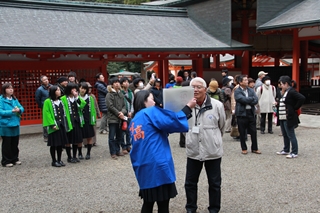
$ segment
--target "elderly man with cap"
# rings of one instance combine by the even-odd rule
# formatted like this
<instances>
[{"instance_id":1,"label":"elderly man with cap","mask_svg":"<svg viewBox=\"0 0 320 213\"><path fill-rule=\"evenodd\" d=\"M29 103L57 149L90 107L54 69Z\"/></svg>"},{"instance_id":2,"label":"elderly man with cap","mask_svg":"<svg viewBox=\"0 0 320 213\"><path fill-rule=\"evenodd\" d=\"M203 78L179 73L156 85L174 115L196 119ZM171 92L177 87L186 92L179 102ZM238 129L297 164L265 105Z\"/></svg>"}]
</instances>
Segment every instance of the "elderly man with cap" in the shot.
<instances>
[{"instance_id":1,"label":"elderly man with cap","mask_svg":"<svg viewBox=\"0 0 320 213\"><path fill-rule=\"evenodd\" d=\"M57 83L56 85L60 88L61 94L61 96L65 95L65 89L67 86L68 82L68 78L64 76L62 76L57 79Z\"/></svg>"},{"instance_id":2,"label":"elderly man with cap","mask_svg":"<svg viewBox=\"0 0 320 213\"><path fill-rule=\"evenodd\" d=\"M258 87L262 86L263 85L262 80L266 75L267 75L269 74L263 71L261 71L258 73L258 77L256 81L255 80L255 85L254 90L256 91ZM257 111L256 114L256 129L259 130L260 128L261 119L261 115L259 111ZM258 105L257 107L259 108L260 106Z\"/></svg>"},{"instance_id":3,"label":"elderly man with cap","mask_svg":"<svg viewBox=\"0 0 320 213\"><path fill-rule=\"evenodd\" d=\"M276 103L275 99L276 95L276 91L275 87L271 84L271 79L269 76L265 76L262 80L262 85L256 89L256 93L258 98L259 107L260 109L261 119L260 128L261 134L265 134L266 115L268 115L268 133L273 134L272 128L273 114L273 107Z\"/></svg>"},{"instance_id":4,"label":"elderly man with cap","mask_svg":"<svg viewBox=\"0 0 320 213\"><path fill-rule=\"evenodd\" d=\"M258 77L255 83L255 89L254 87L255 91L256 91L258 87L259 87L263 84L262 79L267 75L269 74L263 71L261 71L258 73Z\"/></svg>"}]
</instances>

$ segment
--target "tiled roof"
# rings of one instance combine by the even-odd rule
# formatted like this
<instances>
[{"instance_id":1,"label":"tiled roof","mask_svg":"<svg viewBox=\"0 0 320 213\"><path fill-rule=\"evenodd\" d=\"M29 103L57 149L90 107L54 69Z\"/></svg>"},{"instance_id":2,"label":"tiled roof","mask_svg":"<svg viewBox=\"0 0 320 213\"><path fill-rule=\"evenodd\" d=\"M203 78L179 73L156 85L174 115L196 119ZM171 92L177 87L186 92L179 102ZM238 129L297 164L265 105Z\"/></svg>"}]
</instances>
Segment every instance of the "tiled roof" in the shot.
<instances>
[{"instance_id":1,"label":"tiled roof","mask_svg":"<svg viewBox=\"0 0 320 213\"><path fill-rule=\"evenodd\" d=\"M291 4L283 11L280 12L264 23L261 23L257 28L258 31L269 30L273 30L289 28L296 28L312 26L316 26L320 24L320 0L305 0L303 1L295 1ZM266 17L266 13L262 13L262 11L270 12L272 8L266 9L266 5L258 4L258 20L259 18L259 8L260 10L260 17ZM278 6L283 3L276 2L278 3L273 5L274 8ZM259 23L259 21L256 22Z\"/></svg>"},{"instance_id":2,"label":"tiled roof","mask_svg":"<svg viewBox=\"0 0 320 213\"><path fill-rule=\"evenodd\" d=\"M25 50L88 51L158 51L208 51L246 49L251 46L237 42L233 42L229 45L214 37L201 28L187 16L187 11L182 8L156 8L152 9L139 6L122 8L114 6L111 6L115 8L96 6L73 6L54 3L49 3L45 6L40 4L35 5L30 1L9 1L16 3L12 5L6 1L0 0L0 50ZM28 2L31 4L21 4L21 2Z\"/></svg>"}]
</instances>

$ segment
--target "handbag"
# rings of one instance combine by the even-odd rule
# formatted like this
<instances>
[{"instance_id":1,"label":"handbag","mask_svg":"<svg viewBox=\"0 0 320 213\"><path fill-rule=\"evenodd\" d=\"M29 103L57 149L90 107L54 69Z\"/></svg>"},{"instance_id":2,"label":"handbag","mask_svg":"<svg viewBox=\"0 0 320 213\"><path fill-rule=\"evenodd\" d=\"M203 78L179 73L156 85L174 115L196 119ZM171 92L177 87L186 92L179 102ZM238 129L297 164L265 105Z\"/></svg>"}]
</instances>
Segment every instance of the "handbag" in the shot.
<instances>
[{"instance_id":1,"label":"handbag","mask_svg":"<svg viewBox=\"0 0 320 213\"><path fill-rule=\"evenodd\" d=\"M128 126L127 121L125 120L122 121L121 129L124 131L126 131Z\"/></svg>"},{"instance_id":2,"label":"handbag","mask_svg":"<svg viewBox=\"0 0 320 213\"><path fill-rule=\"evenodd\" d=\"M239 130L238 132L238 127L234 126L232 126L230 134L231 137L239 137L240 135Z\"/></svg>"}]
</instances>

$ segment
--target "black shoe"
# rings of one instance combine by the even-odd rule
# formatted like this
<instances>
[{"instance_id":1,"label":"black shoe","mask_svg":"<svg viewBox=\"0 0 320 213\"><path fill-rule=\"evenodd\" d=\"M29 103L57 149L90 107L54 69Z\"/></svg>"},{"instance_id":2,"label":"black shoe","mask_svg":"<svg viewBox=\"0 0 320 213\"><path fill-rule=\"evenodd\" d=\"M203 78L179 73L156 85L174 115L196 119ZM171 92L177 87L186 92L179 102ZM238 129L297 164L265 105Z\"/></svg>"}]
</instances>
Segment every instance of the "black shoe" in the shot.
<instances>
[{"instance_id":1,"label":"black shoe","mask_svg":"<svg viewBox=\"0 0 320 213\"><path fill-rule=\"evenodd\" d=\"M69 158L68 157L67 162L71 163L75 163L78 162L73 159L75 158Z\"/></svg>"},{"instance_id":2,"label":"black shoe","mask_svg":"<svg viewBox=\"0 0 320 213\"><path fill-rule=\"evenodd\" d=\"M273 131L268 131L269 134L273 134Z\"/></svg>"},{"instance_id":3,"label":"black shoe","mask_svg":"<svg viewBox=\"0 0 320 213\"><path fill-rule=\"evenodd\" d=\"M87 154L85 157L86 160L89 160L90 159L90 155Z\"/></svg>"},{"instance_id":4,"label":"black shoe","mask_svg":"<svg viewBox=\"0 0 320 213\"><path fill-rule=\"evenodd\" d=\"M63 167L64 166L65 166L64 162L62 161L57 162Z\"/></svg>"},{"instance_id":5,"label":"black shoe","mask_svg":"<svg viewBox=\"0 0 320 213\"><path fill-rule=\"evenodd\" d=\"M79 162L81 161L77 158L73 158L73 159L75 162Z\"/></svg>"},{"instance_id":6,"label":"black shoe","mask_svg":"<svg viewBox=\"0 0 320 213\"><path fill-rule=\"evenodd\" d=\"M79 156L78 154L78 158L81 160L85 159L84 158L81 153Z\"/></svg>"},{"instance_id":7,"label":"black shoe","mask_svg":"<svg viewBox=\"0 0 320 213\"><path fill-rule=\"evenodd\" d=\"M263 131L261 131L261 134L265 134L265 132Z\"/></svg>"},{"instance_id":8,"label":"black shoe","mask_svg":"<svg viewBox=\"0 0 320 213\"><path fill-rule=\"evenodd\" d=\"M52 166L55 167L61 167L61 164L57 162L52 162Z\"/></svg>"}]
</instances>

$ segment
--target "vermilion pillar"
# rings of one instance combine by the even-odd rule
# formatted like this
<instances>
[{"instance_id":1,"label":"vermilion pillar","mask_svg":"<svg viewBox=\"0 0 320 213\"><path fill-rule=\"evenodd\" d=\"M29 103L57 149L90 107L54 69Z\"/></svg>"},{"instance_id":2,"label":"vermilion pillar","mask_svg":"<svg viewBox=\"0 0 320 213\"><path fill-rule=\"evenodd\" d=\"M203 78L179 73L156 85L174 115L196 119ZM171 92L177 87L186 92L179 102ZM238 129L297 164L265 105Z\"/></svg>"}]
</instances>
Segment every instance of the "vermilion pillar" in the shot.
<instances>
[{"instance_id":1,"label":"vermilion pillar","mask_svg":"<svg viewBox=\"0 0 320 213\"><path fill-rule=\"evenodd\" d=\"M169 70L169 63L167 59L166 59L164 60L163 61L163 70L162 74L163 73L161 78L162 82L162 86L165 87L166 83L168 83L169 79L169 72L168 74Z\"/></svg>"},{"instance_id":2,"label":"vermilion pillar","mask_svg":"<svg viewBox=\"0 0 320 213\"><path fill-rule=\"evenodd\" d=\"M292 57L293 61L292 66L292 79L296 81L297 83L297 90L301 89L300 88L299 70L299 66L300 48L300 44L298 32L298 29L294 29L293 32L293 52Z\"/></svg>"}]
</instances>

